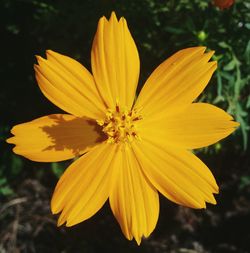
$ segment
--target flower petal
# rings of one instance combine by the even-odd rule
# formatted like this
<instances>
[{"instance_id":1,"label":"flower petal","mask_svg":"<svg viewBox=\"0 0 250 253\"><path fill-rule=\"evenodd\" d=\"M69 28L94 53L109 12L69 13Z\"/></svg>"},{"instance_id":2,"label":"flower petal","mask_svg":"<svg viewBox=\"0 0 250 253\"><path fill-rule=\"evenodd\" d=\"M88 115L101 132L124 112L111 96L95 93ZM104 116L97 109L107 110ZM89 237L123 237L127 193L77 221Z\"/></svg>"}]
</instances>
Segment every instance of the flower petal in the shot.
<instances>
[{"instance_id":1,"label":"flower petal","mask_svg":"<svg viewBox=\"0 0 250 253\"><path fill-rule=\"evenodd\" d=\"M159 204L158 193L147 180L143 174L137 160L133 153L131 147L127 147L119 150L119 159L120 163L117 169L116 180L110 194L110 204L113 212L120 225L123 232L127 239L132 240L133 236L139 245L143 236L148 237L154 229L158 220L159 210Z\"/></svg>"},{"instance_id":2,"label":"flower petal","mask_svg":"<svg viewBox=\"0 0 250 253\"><path fill-rule=\"evenodd\" d=\"M139 71L140 65L138 52L136 46L127 26L126 20L122 18L118 21L114 12L113 12L109 21L103 16L99 21L97 31L93 43L91 55L92 70L96 83L101 95L105 101L109 108L115 108L116 102L123 106L127 106L129 110L133 103L134 99L139 76Z\"/></svg>"},{"instance_id":3,"label":"flower petal","mask_svg":"<svg viewBox=\"0 0 250 253\"><path fill-rule=\"evenodd\" d=\"M231 134L239 124L233 120L231 116L221 109L212 105L204 103L193 103L178 113L169 115L164 118L155 120L151 118L147 118L139 123L140 133L141 139L149 138L154 139L163 144L166 143L176 146L182 147L186 149L192 149L204 147L215 143Z\"/></svg>"},{"instance_id":4,"label":"flower petal","mask_svg":"<svg viewBox=\"0 0 250 253\"><path fill-rule=\"evenodd\" d=\"M217 66L217 62L208 62L214 52L212 51L204 54L205 48L203 47L195 47L193 48L189 48L179 51L162 63L150 76L146 82L137 100L135 107L140 108L142 113L148 116L154 115L157 116L158 114L165 115L171 110L177 110L180 106L189 104L196 99L206 86Z\"/></svg>"},{"instance_id":5,"label":"flower petal","mask_svg":"<svg viewBox=\"0 0 250 253\"><path fill-rule=\"evenodd\" d=\"M54 115L45 116L26 123L17 125L12 128L11 132L14 136L8 139L7 142L17 145L13 150L16 154L24 156L30 160L42 162L50 162L66 160L88 151L92 147L103 140L104 138L96 123L86 118L78 118L74 116L65 114L52 114Z\"/></svg>"},{"instance_id":6,"label":"flower petal","mask_svg":"<svg viewBox=\"0 0 250 253\"><path fill-rule=\"evenodd\" d=\"M212 174L205 164L200 161L195 155L188 151L172 147L163 146L149 141L142 141L140 142L134 142L133 145L137 158L145 174L156 189L162 193L168 199L178 204L194 208L205 208L206 206L205 202L216 204L213 193L218 193L218 187Z\"/></svg>"},{"instance_id":7,"label":"flower petal","mask_svg":"<svg viewBox=\"0 0 250 253\"><path fill-rule=\"evenodd\" d=\"M72 226L81 222L91 217L101 208L108 198L110 190L110 180L112 177L112 173L116 149L116 145L102 143L94 148L89 152L81 157L67 168L63 175L58 182L52 198L51 205L52 212L55 214L61 212L58 222L58 226L59 226L66 222L66 226Z\"/></svg>"},{"instance_id":8,"label":"flower petal","mask_svg":"<svg viewBox=\"0 0 250 253\"><path fill-rule=\"evenodd\" d=\"M93 77L86 68L76 61L71 58L49 50L47 52L47 60L38 56L37 59L39 65L33 65L36 73L36 78L39 86L44 95L53 103L62 109L69 113L82 118L83 116L95 119L98 119L102 117L106 110L105 104L99 94L94 81Z\"/></svg>"}]
</instances>

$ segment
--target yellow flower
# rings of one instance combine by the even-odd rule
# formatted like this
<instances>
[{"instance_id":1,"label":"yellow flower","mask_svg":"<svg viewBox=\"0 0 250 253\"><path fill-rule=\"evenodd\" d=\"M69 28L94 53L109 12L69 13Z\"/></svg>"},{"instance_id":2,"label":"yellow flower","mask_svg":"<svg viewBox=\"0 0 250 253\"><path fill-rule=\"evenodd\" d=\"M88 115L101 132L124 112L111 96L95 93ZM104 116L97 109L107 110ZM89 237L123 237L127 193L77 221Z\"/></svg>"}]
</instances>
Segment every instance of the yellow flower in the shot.
<instances>
[{"instance_id":1,"label":"yellow flower","mask_svg":"<svg viewBox=\"0 0 250 253\"><path fill-rule=\"evenodd\" d=\"M55 114L39 118L27 123L16 125L11 131L13 136L7 141L16 145L13 151L34 161L47 162L61 161L85 154L72 163L59 180L52 198L51 207L54 214L61 213L57 225L72 226L93 216L104 204L108 199L113 213L118 221L125 236L130 240L134 238L139 245L142 237L148 237L155 228L159 213L159 192L175 203L194 208L206 208L206 202L216 204L213 193L218 193L218 187L210 170L190 150L200 148L214 143L232 133L238 125L226 112L212 105L204 103L193 103L206 86L217 66L216 62L208 62L214 52L204 53L205 47L188 48L178 52L162 63L147 80L135 102L135 97L139 74L140 62L136 46L127 26L126 20L122 18L118 21L113 12L109 21L103 16L99 21L91 52L92 74L78 62L64 55L48 50L46 59L37 56L38 65L35 65L36 78L42 92L49 100L69 114Z\"/></svg>"}]
</instances>

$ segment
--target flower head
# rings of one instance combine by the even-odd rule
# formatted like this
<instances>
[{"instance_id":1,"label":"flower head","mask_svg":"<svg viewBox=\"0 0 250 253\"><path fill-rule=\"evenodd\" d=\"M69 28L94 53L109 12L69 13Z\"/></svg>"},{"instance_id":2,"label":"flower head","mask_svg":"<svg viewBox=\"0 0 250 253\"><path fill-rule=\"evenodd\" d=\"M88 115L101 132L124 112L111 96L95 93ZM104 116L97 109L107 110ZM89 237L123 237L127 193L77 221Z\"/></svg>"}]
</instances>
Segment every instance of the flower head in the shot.
<instances>
[{"instance_id":1,"label":"flower head","mask_svg":"<svg viewBox=\"0 0 250 253\"><path fill-rule=\"evenodd\" d=\"M232 4L233 6L234 0L214 0L213 2L215 6L219 7L221 10L229 8Z\"/></svg>"},{"instance_id":2,"label":"flower head","mask_svg":"<svg viewBox=\"0 0 250 253\"><path fill-rule=\"evenodd\" d=\"M55 114L39 118L12 128L13 136L7 142L15 144L14 152L35 161L50 162L66 160L82 155L67 168L57 185L52 198L51 206L53 214L60 213L58 225L72 226L91 217L109 200L112 211L118 221L125 236L130 240L134 237L139 245L142 237L148 237L156 225L159 213L159 204L158 191L174 203L194 208L206 208L206 202L216 204L213 193L218 193L218 187L212 174L203 162L189 150L213 144L233 132L238 125L227 113L215 106L204 103L193 103L206 86L217 66L216 62L209 61L214 52L205 53L205 47L187 48L176 53L161 64L149 77L136 100L135 97L139 74L139 58L136 46L127 26L126 20L122 18L118 21L113 12L109 21L103 16L99 21L91 52L92 74L78 62L64 55L48 50L46 59L37 56L38 63L35 67L36 79L43 94L53 103L69 114Z\"/></svg>"}]
</instances>

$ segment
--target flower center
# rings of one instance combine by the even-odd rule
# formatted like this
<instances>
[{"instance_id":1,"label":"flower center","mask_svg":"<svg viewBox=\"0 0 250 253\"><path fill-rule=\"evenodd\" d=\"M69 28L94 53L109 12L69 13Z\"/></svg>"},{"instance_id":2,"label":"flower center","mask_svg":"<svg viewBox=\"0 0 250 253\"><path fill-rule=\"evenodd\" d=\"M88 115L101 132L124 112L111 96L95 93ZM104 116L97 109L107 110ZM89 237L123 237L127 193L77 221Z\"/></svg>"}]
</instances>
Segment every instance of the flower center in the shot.
<instances>
[{"instance_id":1,"label":"flower center","mask_svg":"<svg viewBox=\"0 0 250 253\"><path fill-rule=\"evenodd\" d=\"M139 135L138 135L136 127L136 122L142 119L142 118L135 109L133 109L129 111L125 109L126 110L121 110L120 106L118 105L117 104L115 110L109 109L107 110L106 117L104 120L97 120L98 125L103 126L102 131L107 135L108 139L107 141L110 143L129 142L131 142L135 139L133 138L140 139Z\"/></svg>"}]
</instances>

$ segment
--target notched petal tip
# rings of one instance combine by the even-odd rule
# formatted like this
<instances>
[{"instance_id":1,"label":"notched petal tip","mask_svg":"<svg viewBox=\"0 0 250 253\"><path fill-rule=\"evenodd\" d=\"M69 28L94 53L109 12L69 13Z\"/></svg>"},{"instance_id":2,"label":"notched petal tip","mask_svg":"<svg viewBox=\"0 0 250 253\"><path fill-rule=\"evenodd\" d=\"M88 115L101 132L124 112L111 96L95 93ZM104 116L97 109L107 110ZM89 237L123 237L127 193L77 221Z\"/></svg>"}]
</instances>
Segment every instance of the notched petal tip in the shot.
<instances>
[{"instance_id":1,"label":"notched petal tip","mask_svg":"<svg viewBox=\"0 0 250 253\"><path fill-rule=\"evenodd\" d=\"M203 199L200 199L199 202L197 200L193 199L193 201L191 205L184 205L182 206L187 207L195 209L206 209L207 207L207 200Z\"/></svg>"},{"instance_id":2,"label":"notched petal tip","mask_svg":"<svg viewBox=\"0 0 250 253\"><path fill-rule=\"evenodd\" d=\"M210 51L204 53L204 55L206 55L209 61L210 58L211 59L215 52L214 50L210 50Z\"/></svg>"},{"instance_id":3,"label":"notched petal tip","mask_svg":"<svg viewBox=\"0 0 250 253\"><path fill-rule=\"evenodd\" d=\"M217 202L215 198L214 199L214 195L212 195L210 201L207 202L214 205L218 204L217 203Z\"/></svg>"},{"instance_id":4,"label":"notched petal tip","mask_svg":"<svg viewBox=\"0 0 250 253\"><path fill-rule=\"evenodd\" d=\"M60 64L63 58L69 58L67 59L71 58L65 55L61 55L63 54L54 51L50 49L47 49L46 52L46 56L48 61L52 60L50 61L55 62L55 60Z\"/></svg>"},{"instance_id":5,"label":"notched petal tip","mask_svg":"<svg viewBox=\"0 0 250 253\"><path fill-rule=\"evenodd\" d=\"M13 136L11 137L9 137L9 138L5 140L8 144L14 144L15 142L14 141L15 137Z\"/></svg>"},{"instance_id":6,"label":"notched petal tip","mask_svg":"<svg viewBox=\"0 0 250 253\"><path fill-rule=\"evenodd\" d=\"M35 55L36 58L38 62L41 61L46 60L44 58L38 55Z\"/></svg>"},{"instance_id":7,"label":"notched petal tip","mask_svg":"<svg viewBox=\"0 0 250 253\"><path fill-rule=\"evenodd\" d=\"M142 242L142 238L146 238L149 236L145 236L141 235L143 236L137 235L127 234L123 232L123 233L127 240L132 241L134 239L137 245L140 246L141 242Z\"/></svg>"},{"instance_id":8,"label":"notched petal tip","mask_svg":"<svg viewBox=\"0 0 250 253\"><path fill-rule=\"evenodd\" d=\"M57 223L57 227L62 226L64 224L65 224L66 221L65 216L64 216L61 214L58 219Z\"/></svg>"},{"instance_id":9,"label":"notched petal tip","mask_svg":"<svg viewBox=\"0 0 250 253\"><path fill-rule=\"evenodd\" d=\"M67 220L65 225L67 226L65 227L71 227L79 223L80 222L75 222L68 220Z\"/></svg>"},{"instance_id":10,"label":"notched petal tip","mask_svg":"<svg viewBox=\"0 0 250 253\"><path fill-rule=\"evenodd\" d=\"M233 128L234 126L235 130L239 127L241 126L239 122L233 120L233 119L232 117Z\"/></svg>"},{"instance_id":11,"label":"notched petal tip","mask_svg":"<svg viewBox=\"0 0 250 253\"><path fill-rule=\"evenodd\" d=\"M55 59L61 56L62 55L50 49L48 49L47 51L46 49L46 54L47 60L50 60L55 58Z\"/></svg>"},{"instance_id":12,"label":"notched petal tip","mask_svg":"<svg viewBox=\"0 0 250 253\"><path fill-rule=\"evenodd\" d=\"M44 62L48 60L48 56L52 56L55 55L53 56L60 55L58 53L50 49L48 49L45 51L47 59L42 57L39 55L35 55L35 57L38 63L40 62L38 61Z\"/></svg>"},{"instance_id":13,"label":"notched petal tip","mask_svg":"<svg viewBox=\"0 0 250 253\"><path fill-rule=\"evenodd\" d=\"M18 151L18 147L16 145L12 150L15 154L19 155L21 153ZM13 142L13 144L14 144L14 143Z\"/></svg>"},{"instance_id":14,"label":"notched petal tip","mask_svg":"<svg viewBox=\"0 0 250 253\"><path fill-rule=\"evenodd\" d=\"M127 22L125 18L123 17L121 17L119 21L119 23L122 23L127 26Z\"/></svg>"},{"instance_id":15,"label":"notched petal tip","mask_svg":"<svg viewBox=\"0 0 250 253\"><path fill-rule=\"evenodd\" d=\"M57 55L58 53L50 49L47 49L46 51L46 55Z\"/></svg>"},{"instance_id":16,"label":"notched petal tip","mask_svg":"<svg viewBox=\"0 0 250 253\"><path fill-rule=\"evenodd\" d=\"M112 11L111 14L109 21L110 22L114 22L118 23L118 20L116 15L114 11Z\"/></svg>"},{"instance_id":17,"label":"notched petal tip","mask_svg":"<svg viewBox=\"0 0 250 253\"><path fill-rule=\"evenodd\" d=\"M35 55L38 65L37 63L38 68L39 67L43 66L42 65L47 63L47 59L44 58L38 55Z\"/></svg>"},{"instance_id":18,"label":"notched petal tip","mask_svg":"<svg viewBox=\"0 0 250 253\"><path fill-rule=\"evenodd\" d=\"M60 211L61 213L58 219L57 224L58 227L64 225L67 227L71 227L80 223L77 219L73 219L66 215L66 214L63 210L62 212ZM56 213L51 212L54 214Z\"/></svg>"},{"instance_id":19,"label":"notched petal tip","mask_svg":"<svg viewBox=\"0 0 250 253\"><path fill-rule=\"evenodd\" d=\"M55 215L61 212L61 209L58 208L55 202L54 195L55 194L53 194L50 205L51 211L53 215Z\"/></svg>"},{"instance_id":20,"label":"notched petal tip","mask_svg":"<svg viewBox=\"0 0 250 253\"><path fill-rule=\"evenodd\" d=\"M188 206L189 207L193 208L194 209L206 209L206 203L204 199L200 200L200 202L197 202L197 201L193 199L193 201L192 205ZM186 206L185 204L184 206Z\"/></svg>"},{"instance_id":21,"label":"notched petal tip","mask_svg":"<svg viewBox=\"0 0 250 253\"><path fill-rule=\"evenodd\" d=\"M68 56L63 56L63 55L54 51L50 49L49 49L47 50L46 51L46 57L47 59L46 60L54 63L52 64L55 64L55 62L59 63L60 65L60 59L62 59L62 57L66 57Z\"/></svg>"},{"instance_id":22,"label":"notched petal tip","mask_svg":"<svg viewBox=\"0 0 250 253\"><path fill-rule=\"evenodd\" d=\"M190 54L192 52L197 52L197 53L199 52L200 54L204 54L204 52L205 52L207 48L204 46L198 46L196 47L191 47L180 50L176 53L184 52L188 54Z\"/></svg>"},{"instance_id":23,"label":"notched petal tip","mask_svg":"<svg viewBox=\"0 0 250 253\"><path fill-rule=\"evenodd\" d=\"M138 246L140 246L141 242L141 238L134 238Z\"/></svg>"},{"instance_id":24,"label":"notched petal tip","mask_svg":"<svg viewBox=\"0 0 250 253\"><path fill-rule=\"evenodd\" d=\"M33 64L33 67L35 71L38 71L39 65L37 64Z\"/></svg>"},{"instance_id":25,"label":"notched petal tip","mask_svg":"<svg viewBox=\"0 0 250 253\"><path fill-rule=\"evenodd\" d=\"M15 126L11 128L10 132L13 136L10 137L5 140L7 143L16 145L16 135L15 137L16 131L16 126Z\"/></svg>"},{"instance_id":26,"label":"notched petal tip","mask_svg":"<svg viewBox=\"0 0 250 253\"><path fill-rule=\"evenodd\" d=\"M65 223L66 222L61 222L57 221L57 227L60 227L64 225Z\"/></svg>"},{"instance_id":27,"label":"notched petal tip","mask_svg":"<svg viewBox=\"0 0 250 253\"><path fill-rule=\"evenodd\" d=\"M212 193L215 194L219 194L219 187L216 181L215 181L213 185L213 189Z\"/></svg>"},{"instance_id":28,"label":"notched petal tip","mask_svg":"<svg viewBox=\"0 0 250 253\"><path fill-rule=\"evenodd\" d=\"M213 66L211 67L215 67L215 69L216 69L218 65L217 61L212 61L207 63Z\"/></svg>"},{"instance_id":29,"label":"notched petal tip","mask_svg":"<svg viewBox=\"0 0 250 253\"><path fill-rule=\"evenodd\" d=\"M211 74L212 75L217 68L218 64L217 65L217 61L209 61L205 64L207 65L208 73L210 72Z\"/></svg>"},{"instance_id":30,"label":"notched petal tip","mask_svg":"<svg viewBox=\"0 0 250 253\"><path fill-rule=\"evenodd\" d=\"M76 219L70 219L70 218L66 220L66 222L65 226L67 227L71 227L76 225L80 223L81 222L86 221L84 220L80 221Z\"/></svg>"},{"instance_id":31,"label":"notched petal tip","mask_svg":"<svg viewBox=\"0 0 250 253\"><path fill-rule=\"evenodd\" d=\"M103 16L99 19L98 23L98 27L101 26L102 28L103 25L108 23L109 22L105 16Z\"/></svg>"}]
</instances>

